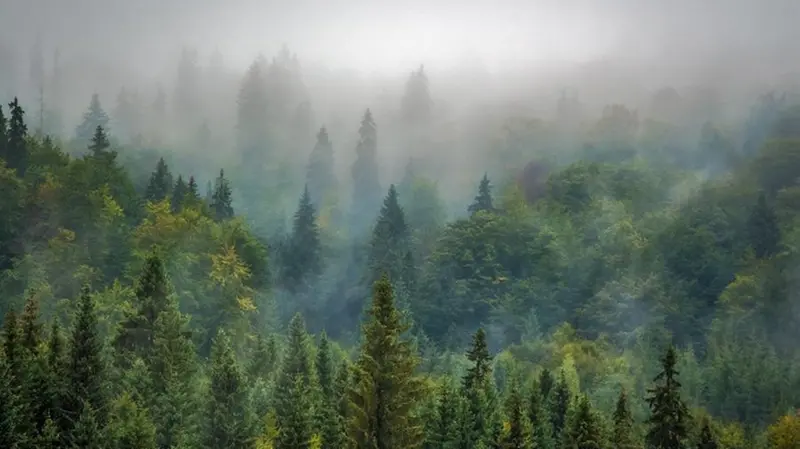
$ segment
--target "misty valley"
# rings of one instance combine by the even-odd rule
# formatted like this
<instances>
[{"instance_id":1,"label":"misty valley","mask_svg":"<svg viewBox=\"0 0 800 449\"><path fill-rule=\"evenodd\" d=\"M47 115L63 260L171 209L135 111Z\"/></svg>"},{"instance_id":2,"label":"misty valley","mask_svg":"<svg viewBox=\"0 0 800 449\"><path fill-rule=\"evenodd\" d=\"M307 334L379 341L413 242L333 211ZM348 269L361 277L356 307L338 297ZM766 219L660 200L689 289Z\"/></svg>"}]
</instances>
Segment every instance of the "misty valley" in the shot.
<instances>
[{"instance_id":1,"label":"misty valley","mask_svg":"<svg viewBox=\"0 0 800 449\"><path fill-rule=\"evenodd\" d=\"M92 59L70 49L82 40L0 37L0 381L0 449L800 449L800 161L800 66L769 36L792 41L772 9L776 31L742 51L769 57L742 71L723 44L694 54L686 47L657 63L633 52L577 62L488 67L475 55L448 66L431 54L404 68L336 69L285 45L239 63L223 49L203 45L164 50L163 70L125 53L103 55L96 41ZM1 2L21 17L32 7ZM659 40L637 28L644 43Z\"/></svg>"}]
</instances>

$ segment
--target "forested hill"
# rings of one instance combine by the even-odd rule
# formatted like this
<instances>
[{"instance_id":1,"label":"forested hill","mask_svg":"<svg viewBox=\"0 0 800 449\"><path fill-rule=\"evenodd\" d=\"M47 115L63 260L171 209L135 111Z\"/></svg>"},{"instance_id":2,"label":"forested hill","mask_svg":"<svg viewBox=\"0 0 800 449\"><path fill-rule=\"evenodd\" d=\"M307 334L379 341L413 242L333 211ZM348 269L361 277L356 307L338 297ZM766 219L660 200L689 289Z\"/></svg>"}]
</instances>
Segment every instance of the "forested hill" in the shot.
<instances>
[{"instance_id":1,"label":"forested hill","mask_svg":"<svg viewBox=\"0 0 800 449\"><path fill-rule=\"evenodd\" d=\"M411 164L395 185L380 177L377 120L369 109L362 114L352 168L352 201L341 201L331 141L324 126L298 169L259 171L271 155L260 154L259 125L254 121L238 145L243 164L209 168L203 155L132 143L108 133L107 118L96 96L72 140L29 131L24 109L16 99L0 112L0 311L5 315L0 362L0 448L278 448L500 448L559 449L800 448L800 337L796 281L800 243L800 109L764 96L746 124L731 134L709 123L697 127L699 144L681 145L650 128L643 138L628 127L639 120L623 106L608 107L591 131L571 130L589 143L570 153L531 151L530 135L520 134L484 160L501 159L475 175L473 191L440 197L433 162ZM280 217L289 201L297 207L285 230ZM415 80L427 86L422 68L408 82L413 96Z\"/></svg>"}]
</instances>

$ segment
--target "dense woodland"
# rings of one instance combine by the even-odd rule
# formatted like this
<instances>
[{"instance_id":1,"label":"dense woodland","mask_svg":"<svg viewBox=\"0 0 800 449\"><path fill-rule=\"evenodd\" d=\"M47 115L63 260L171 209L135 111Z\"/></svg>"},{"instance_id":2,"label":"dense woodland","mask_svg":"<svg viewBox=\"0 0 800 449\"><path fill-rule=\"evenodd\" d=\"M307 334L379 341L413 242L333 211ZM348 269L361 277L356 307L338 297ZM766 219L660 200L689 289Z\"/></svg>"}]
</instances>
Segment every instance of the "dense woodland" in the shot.
<instances>
[{"instance_id":1,"label":"dense woodland","mask_svg":"<svg viewBox=\"0 0 800 449\"><path fill-rule=\"evenodd\" d=\"M577 98L562 95L555 118L507 120L472 158L484 167L466 175L449 170L455 149L434 106L424 66L411 72L396 114L378 116L369 108L350 118L357 142L353 149L336 145L325 126L314 122L308 97L302 93L297 59L285 53L273 60L257 59L240 80L234 138L222 143L199 111L190 54L184 54L174 99L160 92L151 108L132 103L123 91L110 115L95 94L75 131L67 131L45 100L26 106L13 98L0 111L0 307L4 317L0 363L0 448L424 449L800 448L800 357L796 285L800 240L800 111L789 92L766 93L738 120L716 123L705 112L689 111L674 88L659 90L648 118L621 104L609 104L597 118L584 113ZM401 176L386 176L382 117L408 162ZM342 171L340 159L354 161Z\"/></svg>"}]
</instances>

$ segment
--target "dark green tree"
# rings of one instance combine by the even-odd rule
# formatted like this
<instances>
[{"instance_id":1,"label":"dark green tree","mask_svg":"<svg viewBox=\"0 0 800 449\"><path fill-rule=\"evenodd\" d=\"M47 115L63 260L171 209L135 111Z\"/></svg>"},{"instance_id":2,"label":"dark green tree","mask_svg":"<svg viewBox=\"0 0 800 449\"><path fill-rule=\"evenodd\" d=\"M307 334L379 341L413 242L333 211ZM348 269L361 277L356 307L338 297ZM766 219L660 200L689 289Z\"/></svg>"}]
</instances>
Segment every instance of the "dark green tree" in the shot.
<instances>
[{"instance_id":1,"label":"dark green tree","mask_svg":"<svg viewBox=\"0 0 800 449\"><path fill-rule=\"evenodd\" d=\"M460 399L457 389L448 381L440 387L435 409L434 422L426 424L433 427L431 434L431 440L425 445L431 449L453 449L457 448L461 437L459 430Z\"/></svg>"},{"instance_id":2,"label":"dark green tree","mask_svg":"<svg viewBox=\"0 0 800 449\"><path fill-rule=\"evenodd\" d=\"M278 358L276 343L274 335L270 335L268 339L259 334L256 340L256 344L250 359L250 363L248 367L248 371L251 379L267 379L276 369L276 365Z\"/></svg>"},{"instance_id":3,"label":"dark green tree","mask_svg":"<svg viewBox=\"0 0 800 449\"><path fill-rule=\"evenodd\" d=\"M552 435L551 421L546 407L546 403L543 398L538 383L534 382L528 394L527 413L528 420L531 426L531 433L533 445L536 449L552 449L554 446Z\"/></svg>"},{"instance_id":4,"label":"dark green tree","mask_svg":"<svg viewBox=\"0 0 800 449\"><path fill-rule=\"evenodd\" d=\"M5 318L3 326L3 352L4 360L9 370L15 385L20 385L24 366L24 356L21 338L22 338L20 329L19 320L13 309L7 312Z\"/></svg>"},{"instance_id":5,"label":"dark green tree","mask_svg":"<svg viewBox=\"0 0 800 449\"><path fill-rule=\"evenodd\" d=\"M475 388L485 388L488 384L491 378L492 365L492 359L489 353L484 328L479 328L473 336L471 346L466 355L468 360L472 363L463 379L463 389L466 391Z\"/></svg>"},{"instance_id":6,"label":"dark green tree","mask_svg":"<svg viewBox=\"0 0 800 449\"><path fill-rule=\"evenodd\" d=\"M5 160L7 165L8 155L7 150L8 140L8 125L7 120L4 114L2 109L2 105L0 105L0 159Z\"/></svg>"},{"instance_id":7,"label":"dark green tree","mask_svg":"<svg viewBox=\"0 0 800 449\"><path fill-rule=\"evenodd\" d=\"M633 434L633 418L628 403L627 394L623 388L620 393L613 416L613 431L611 441L612 449L635 449L639 446L635 442Z\"/></svg>"},{"instance_id":8,"label":"dark green tree","mask_svg":"<svg viewBox=\"0 0 800 449\"><path fill-rule=\"evenodd\" d=\"M151 175L145 196L148 201L155 202L161 201L169 197L173 186L173 180L172 175L168 167L163 158L159 158L156 169Z\"/></svg>"},{"instance_id":9,"label":"dark green tree","mask_svg":"<svg viewBox=\"0 0 800 449\"><path fill-rule=\"evenodd\" d=\"M528 449L532 448L532 442L530 424L528 420L527 408L524 403L518 384L518 382L515 378L511 383L508 395L505 402L505 411L508 423L508 430L503 433L502 446L509 449Z\"/></svg>"},{"instance_id":10,"label":"dark green tree","mask_svg":"<svg viewBox=\"0 0 800 449\"><path fill-rule=\"evenodd\" d=\"M321 244L315 209L312 203L308 188L306 186L299 202L298 208L294 215L292 234L286 246L283 256L283 282L285 287L291 291L296 291L309 282L313 276L319 275L322 271Z\"/></svg>"},{"instance_id":11,"label":"dark green tree","mask_svg":"<svg viewBox=\"0 0 800 449\"><path fill-rule=\"evenodd\" d=\"M22 429L22 424L24 417L18 385L16 380L9 365L5 359L0 358L0 447L6 448L17 449L22 448L25 441L25 435Z\"/></svg>"},{"instance_id":12,"label":"dark green tree","mask_svg":"<svg viewBox=\"0 0 800 449\"><path fill-rule=\"evenodd\" d=\"M128 393L124 394L114 401L110 416L106 439L114 449L153 449L157 448L155 428L146 410L140 407Z\"/></svg>"},{"instance_id":13,"label":"dark green tree","mask_svg":"<svg viewBox=\"0 0 800 449\"><path fill-rule=\"evenodd\" d=\"M93 156L99 157L105 154L110 147L110 143L106 133L102 126L98 125L95 130L90 142L88 148Z\"/></svg>"},{"instance_id":14,"label":"dark green tree","mask_svg":"<svg viewBox=\"0 0 800 449\"><path fill-rule=\"evenodd\" d=\"M555 383L554 379L551 372L545 367L540 373L538 380L538 384L541 394L542 399L546 404L550 397L550 393L552 390Z\"/></svg>"},{"instance_id":15,"label":"dark green tree","mask_svg":"<svg viewBox=\"0 0 800 449\"><path fill-rule=\"evenodd\" d=\"M278 377L276 396L276 409L280 411L277 416L276 424L279 430L276 440L276 447L291 449L304 449L309 447L313 435L314 403L314 369L310 349L310 344L304 321L300 314L296 314L290 322L288 333L288 342L282 362L282 367Z\"/></svg>"},{"instance_id":16,"label":"dark green tree","mask_svg":"<svg viewBox=\"0 0 800 449\"><path fill-rule=\"evenodd\" d=\"M28 134L28 130L24 120L24 111L15 96L13 102L9 103L10 117L8 127L6 149L6 162L8 167L15 170L20 177L23 177L28 167L29 159L29 152L26 141Z\"/></svg>"},{"instance_id":17,"label":"dark green tree","mask_svg":"<svg viewBox=\"0 0 800 449\"><path fill-rule=\"evenodd\" d=\"M700 434L700 440L697 445L697 449L717 449L718 445L716 440L711 430L709 425L708 420L705 420Z\"/></svg>"},{"instance_id":18,"label":"dark green tree","mask_svg":"<svg viewBox=\"0 0 800 449\"><path fill-rule=\"evenodd\" d=\"M183 207L184 202L186 202L188 193L188 187L186 183L183 179L181 175L179 175L172 190L171 197L171 209L173 213L177 213L181 211Z\"/></svg>"},{"instance_id":19,"label":"dark green tree","mask_svg":"<svg viewBox=\"0 0 800 449\"><path fill-rule=\"evenodd\" d=\"M68 419L76 420L80 417L79 423L86 419L85 425L103 425L106 411L105 370L103 359L102 339L98 332L97 325L97 319L94 300L88 286L84 286L78 301L76 315L70 340L69 358L67 368L67 393L65 398L64 411ZM76 435L77 427L72 434ZM85 431L90 432L91 428Z\"/></svg>"},{"instance_id":20,"label":"dark green tree","mask_svg":"<svg viewBox=\"0 0 800 449\"><path fill-rule=\"evenodd\" d=\"M549 401L549 409L554 438L556 442L562 441L562 432L566 425L567 418L570 408L572 395L563 370L559 374L558 381L555 386Z\"/></svg>"},{"instance_id":21,"label":"dark green tree","mask_svg":"<svg viewBox=\"0 0 800 449\"><path fill-rule=\"evenodd\" d=\"M354 374L350 396L350 406L349 435L356 449L377 448L401 449L418 447L423 441L424 436L414 408L424 394L422 381L415 373L419 361L410 342L403 338L409 327L403 320L394 303L394 296L389 278L385 275L375 283L372 303L367 313L367 318L362 327L362 343Z\"/></svg>"},{"instance_id":22,"label":"dark green tree","mask_svg":"<svg viewBox=\"0 0 800 449\"><path fill-rule=\"evenodd\" d=\"M404 265L405 257L410 251L409 231L405 219L403 211L399 204L395 186L391 185L388 192L374 228L370 244L368 265L370 272L369 279L370 284L376 282L385 272L394 285L402 285L408 280L404 274L407 272Z\"/></svg>"},{"instance_id":23,"label":"dark green tree","mask_svg":"<svg viewBox=\"0 0 800 449\"><path fill-rule=\"evenodd\" d=\"M648 447L656 449L682 449L687 435L686 423L689 417L689 412L680 395L681 384L677 379L678 373L676 369L677 357L674 347L670 346L661 360L662 370L654 379L654 386L648 390L649 396L645 399L649 405L651 413L647 421L649 428L646 435L646 442Z\"/></svg>"},{"instance_id":24,"label":"dark green tree","mask_svg":"<svg viewBox=\"0 0 800 449\"><path fill-rule=\"evenodd\" d=\"M479 184L478 192L472 204L468 208L468 212L473 213L473 214L481 211L490 212L494 212L493 200L491 190L491 184L486 173L485 173Z\"/></svg>"},{"instance_id":25,"label":"dark green tree","mask_svg":"<svg viewBox=\"0 0 800 449\"><path fill-rule=\"evenodd\" d=\"M311 197L311 201L318 205L322 205L324 200L331 192L335 192L337 188L337 181L334 169L334 157L332 145L325 127L322 127L317 134L317 141L310 155L307 167L306 178L306 182Z\"/></svg>"},{"instance_id":26,"label":"dark green tree","mask_svg":"<svg viewBox=\"0 0 800 449\"><path fill-rule=\"evenodd\" d=\"M210 373L210 379L203 445L210 448L243 449L251 447L253 434L252 420L250 414L247 391L245 380L228 338L224 331L220 330L213 342Z\"/></svg>"},{"instance_id":27,"label":"dark green tree","mask_svg":"<svg viewBox=\"0 0 800 449\"><path fill-rule=\"evenodd\" d=\"M76 128L76 137L79 147L83 148L87 148L92 140L92 138L98 127L108 131L109 116L103 109L98 94L93 94L87 111L84 113L82 121Z\"/></svg>"},{"instance_id":28,"label":"dark green tree","mask_svg":"<svg viewBox=\"0 0 800 449\"><path fill-rule=\"evenodd\" d=\"M36 437L35 447L38 449L58 449L62 448L61 437L59 433L58 427L54 420L53 420L48 417L45 422L43 429Z\"/></svg>"},{"instance_id":29,"label":"dark green tree","mask_svg":"<svg viewBox=\"0 0 800 449\"><path fill-rule=\"evenodd\" d=\"M603 445L602 429L597 416L592 409L587 395L581 395L574 413L570 420L569 426L565 432L565 447L573 449L600 449Z\"/></svg>"},{"instance_id":30,"label":"dark green tree","mask_svg":"<svg viewBox=\"0 0 800 449\"><path fill-rule=\"evenodd\" d=\"M186 202L194 207L198 205L200 201L199 188L195 179L194 176L190 176L187 186L187 191Z\"/></svg>"},{"instance_id":31,"label":"dark green tree","mask_svg":"<svg viewBox=\"0 0 800 449\"><path fill-rule=\"evenodd\" d=\"M491 402L494 398L494 393L491 381L492 375L492 359L489 353L484 329L479 328L473 336L471 346L466 355L471 364L462 380L462 394L465 399L465 403L460 420L461 428L461 436L459 444L460 449L466 449L482 445L486 446L491 443L489 434L493 407Z\"/></svg>"},{"instance_id":32,"label":"dark green tree","mask_svg":"<svg viewBox=\"0 0 800 449\"><path fill-rule=\"evenodd\" d=\"M22 315L20 319L21 331L21 342L22 346L29 354L34 355L38 354L39 345L42 340L42 325L39 321L39 302L36 294L30 294L26 299Z\"/></svg>"},{"instance_id":33,"label":"dark green tree","mask_svg":"<svg viewBox=\"0 0 800 449\"><path fill-rule=\"evenodd\" d=\"M320 387L321 399L318 414L318 426L321 436L321 448L326 449L338 449L344 447L346 436L343 430L342 421L338 409L338 403L340 399L336 383L336 373L334 368L330 345L326 334L324 330L320 337L317 353L316 364L318 382Z\"/></svg>"},{"instance_id":34,"label":"dark green tree","mask_svg":"<svg viewBox=\"0 0 800 449\"><path fill-rule=\"evenodd\" d=\"M371 111L367 109L363 117L359 131L359 141L356 148L356 159L351 170L353 181L353 199L351 209L354 221L351 226L357 230L362 230L364 221L376 212L380 204L380 188L377 154L377 130Z\"/></svg>"},{"instance_id":35,"label":"dark green tree","mask_svg":"<svg viewBox=\"0 0 800 449\"><path fill-rule=\"evenodd\" d=\"M97 413L90 403L86 402L82 402L78 408L79 413L75 420L74 426L70 434L68 447L72 449L105 449L105 439L102 430L102 425L98 422Z\"/></svg>"},{"instance_id":36,"label":"dark green tree","mask_svg":"<svg viewBox=\"0 0 800 449\"><path fill-rule=\"evenodd\" d=\"M748 222L748 230L750 242L756 256L760 258L767 258L773 255L777 252L781 236L778 220L772 205L768 202L763 192L759 194L757 202L751 210Z\"/></svg>"},{"instance_id":37,"label":"dark green tree","mask_svg":"<svg viewBox=\"0 0 800 449\"><path fill-rule=\"evenodd\" d=\"M221 168L219 177L216 179L210 205L212 213L215 219L220 221L229 219L234 216L234 211L232 205L232 192L228 181L224 176L224 172Z\"/></svg>"}]
</instances>

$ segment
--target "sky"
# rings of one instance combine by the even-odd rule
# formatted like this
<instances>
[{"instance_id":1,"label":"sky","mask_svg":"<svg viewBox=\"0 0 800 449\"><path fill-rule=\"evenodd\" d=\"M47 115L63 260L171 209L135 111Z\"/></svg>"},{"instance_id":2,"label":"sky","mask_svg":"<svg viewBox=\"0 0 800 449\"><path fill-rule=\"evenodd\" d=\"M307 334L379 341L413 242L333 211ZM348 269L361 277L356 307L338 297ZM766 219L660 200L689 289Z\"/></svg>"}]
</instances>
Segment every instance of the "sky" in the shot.
<instances>
[{"instance_id":1,"label":"sky","mask_svg":"<svg viewBox=\"0 0 800 449\"><path fill-rule=\"evenodd\" d=\"M787 53L797 54L800 28L794 25L800 14L800 2L793 0L669 0L426 0L283 0L0 0L0 39L6 42L32 41L38 33L48 46L61 46L63 52L79 52L113 61L124 61L142 70L165 64L182 45L194 45L208 54L215 48L221 51L230 65L245 67L260 51L271 56L285 43L305 61L334 68L383 73L403 72L422 63L443 67L455 65L467 59L477 59L492 71L509 70L555 62L584 62L611 57L637 58L648 61L693 63L723 54L765 58L782 63L788 62Z\"/></svg>"}]
</instances>

